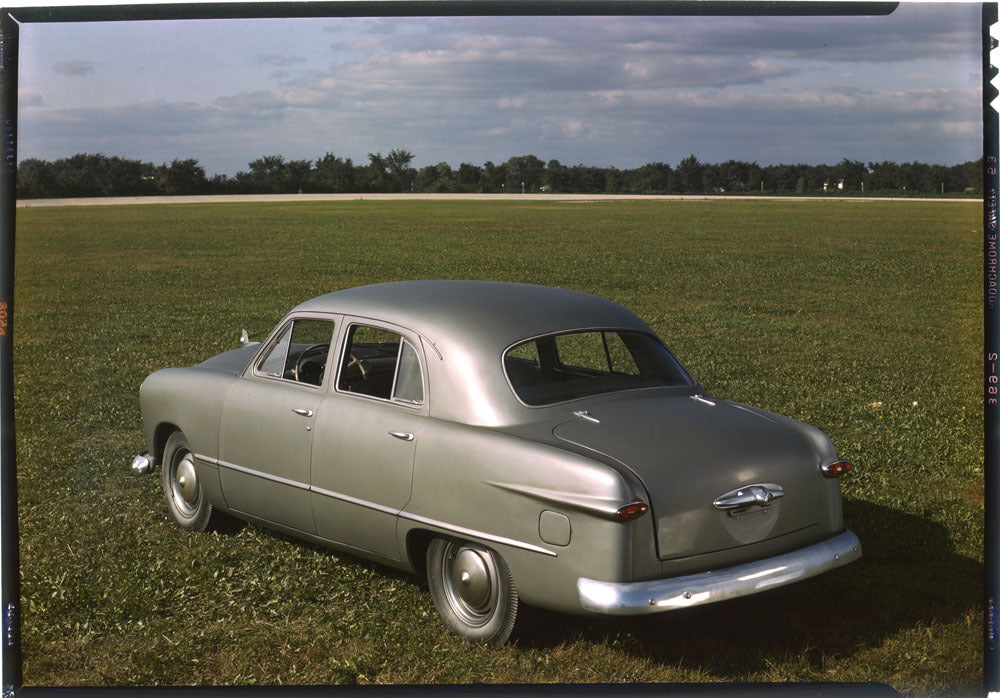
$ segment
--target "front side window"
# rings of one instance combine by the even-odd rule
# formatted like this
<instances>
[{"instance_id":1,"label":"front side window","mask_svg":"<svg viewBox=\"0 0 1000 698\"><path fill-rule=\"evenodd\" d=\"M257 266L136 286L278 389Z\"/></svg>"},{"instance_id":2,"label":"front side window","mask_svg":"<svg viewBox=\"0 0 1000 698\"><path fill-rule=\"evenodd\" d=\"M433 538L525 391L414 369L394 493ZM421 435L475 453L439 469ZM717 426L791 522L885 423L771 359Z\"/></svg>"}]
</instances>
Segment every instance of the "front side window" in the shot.
<instances>
[{"instance_id":1,"label":"front side window","mask_svg":"<svg viewBox=\"0 0 1000 698\"><path fill-rule=\"evenodd\" d=\"M317 386L321 385L324 377L334 328L333 321L310 319L297 319L287 326L274 341L272 345L257 365L256 374Z\"/></svg>"},{"instance_id":2,"label":"front side window","mask_svg":"<svg viewBox=\"0 0 1000 698\"><path fill-rule=\"evenodd\" d=\"M420 363L416 351L410 342L397 333L385 329L362 325L353 325L350 330L341 364L340 375L337 386L339 390L402 403L418 404L423 402L424 395Z\"/></svg>"},{"instance_id":3,"label":"front side window","mask_svg":"<svg viewBox=\"0 0 1000 698\"><path fill-rule=\"evenodd\" d=\"M632 331L602 330L563 333L529 340L513 346L504 355L504 367L513 390L521 401L530 406L548 405L603 393L639 388L685 386L693 384L686 372L661 343L650 335Z\"/></svg>"}]
</instances>

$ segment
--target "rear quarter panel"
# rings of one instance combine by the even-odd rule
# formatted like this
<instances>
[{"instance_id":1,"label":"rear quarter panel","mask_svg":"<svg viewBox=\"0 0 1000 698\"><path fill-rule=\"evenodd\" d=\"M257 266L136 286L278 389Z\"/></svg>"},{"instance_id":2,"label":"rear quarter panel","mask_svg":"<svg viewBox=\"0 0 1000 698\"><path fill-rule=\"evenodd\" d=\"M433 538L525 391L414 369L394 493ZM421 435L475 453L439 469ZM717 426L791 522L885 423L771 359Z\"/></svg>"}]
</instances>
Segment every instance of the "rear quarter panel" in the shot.
<instances>
[{"instance_id":1,"label":"rear quarter panel","mask_svg":"<svg viewBox=\"0 0 1000 698\"><path fill-rule=\"evenodd\" d=\"M414 531L426 530L479 541L500 553L507 563L522 601L572 613L581 613L575 587L578 577L620 581L633 578L633 527L650 526L645 517L626 524L610 518L618 506L644 494L614 469L596 461L572 453L495 430L430 419L420 433L415 456L412 496L398 527L401 550ZM540 515L547 511L547 521L569 521L569 544L555 544L542 538ZM447 523L452 529L440 530L427 522ZM493 540L478 538L470 532L488 534Z\"/></svg>"}]
</instances>

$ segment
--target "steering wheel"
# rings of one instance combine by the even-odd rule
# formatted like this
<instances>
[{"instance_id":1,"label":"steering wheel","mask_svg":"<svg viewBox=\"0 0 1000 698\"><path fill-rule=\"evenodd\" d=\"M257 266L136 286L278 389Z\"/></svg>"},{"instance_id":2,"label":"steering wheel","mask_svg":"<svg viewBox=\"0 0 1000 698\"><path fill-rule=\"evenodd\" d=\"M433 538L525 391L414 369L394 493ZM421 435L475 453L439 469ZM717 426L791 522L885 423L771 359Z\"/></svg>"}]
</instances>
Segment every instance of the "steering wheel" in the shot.
<instances>
[{"instance_id":1,"label":"steering wheel","mask_svg":"<svg viewBox=\"0 0 1000 698\"><path fill-rule=\"evenodd\" d=\"M293 369L293 375L296 381L317 385L321 385L325 367L325 361L320 361L315 358L309 357L310 354L317 354L329 351L329 344L319 343L307 347L299 356Z\"/></svg>"},{"instance_id":2,"label":"steering wheel","mask_svg":"<svg viewBox=\"0 0 1000 698\"><path fill-rule=\"evenodd\" d=\"M368 369L365 364L366 362L357 358L353 353L349 353L350 359L347 365L347 369L356 366L359 370L363 380L367 380Z\"/></svg>"}]
</instances>

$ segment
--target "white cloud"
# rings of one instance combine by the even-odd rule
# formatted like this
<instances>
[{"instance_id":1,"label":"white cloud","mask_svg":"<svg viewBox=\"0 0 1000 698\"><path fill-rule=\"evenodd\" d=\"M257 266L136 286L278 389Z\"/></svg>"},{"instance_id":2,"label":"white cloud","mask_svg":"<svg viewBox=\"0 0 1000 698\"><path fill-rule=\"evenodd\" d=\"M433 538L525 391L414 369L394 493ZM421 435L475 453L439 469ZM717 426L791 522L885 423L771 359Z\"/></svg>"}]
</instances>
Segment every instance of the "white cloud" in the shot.
<instances>
[{"instance_id":1,"label":"white cloud","mask_svg":"<svg viewBox=\"0 0 1000 698\"><path fill-rule=\"evenodd\" d=\"M496 101L497 108L502 109L523 109L527 103L528 99L524 96L518 96L516 97L502 97Z\"/></svg>"},{"instance_id":2,"label":"white cloud","mask_svg":"<svg viewBox=\"0 0 1000 698\"><path fill-rule=\"evenodd\" d=\"M275 67L287 67L304 64L307 60L300 56L283 55L271 53L272 54L261 54L255 57L255 63L258 65L267 65Z\"/></svg>"}]
</instances>

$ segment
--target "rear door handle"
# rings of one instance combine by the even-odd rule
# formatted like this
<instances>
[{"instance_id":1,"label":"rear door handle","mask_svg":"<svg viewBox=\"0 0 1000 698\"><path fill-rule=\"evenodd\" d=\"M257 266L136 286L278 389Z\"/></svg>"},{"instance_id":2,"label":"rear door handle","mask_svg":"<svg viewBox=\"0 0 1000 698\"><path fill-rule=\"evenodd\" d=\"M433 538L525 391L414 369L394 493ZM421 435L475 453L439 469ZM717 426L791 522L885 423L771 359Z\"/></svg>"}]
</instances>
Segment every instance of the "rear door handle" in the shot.
<instances>
[{"instance_id":1,"label":"rear door handle","mask_svg":"<svg viewBox=\"0 0 1000 698\"><path fill-rule=\"evenodd\" d=\"M404 432L390 431L389 434L394 437L406 441L411 441L414 439L414 435L412 433Z\"/></svg>"},{"instance_id":2,"label":"rear door handle","mask_svg":"<svg viewBox=\"0 0 1000 698\"><path fill-rule=\"evenodd\" d=\"M296 408L292 408L292 410L295 414L306 417L310 417L314 414L313 410L309 409Z\"/></svg>"}]
</instances>

